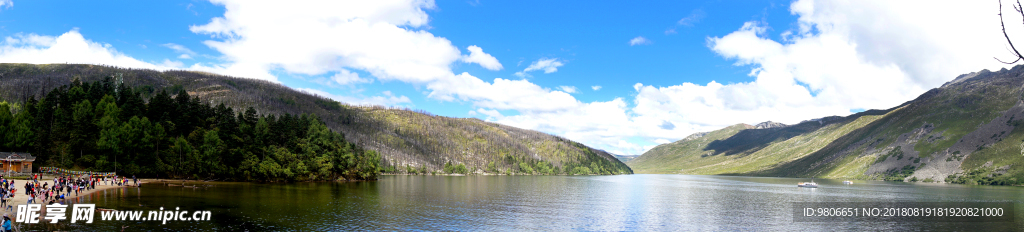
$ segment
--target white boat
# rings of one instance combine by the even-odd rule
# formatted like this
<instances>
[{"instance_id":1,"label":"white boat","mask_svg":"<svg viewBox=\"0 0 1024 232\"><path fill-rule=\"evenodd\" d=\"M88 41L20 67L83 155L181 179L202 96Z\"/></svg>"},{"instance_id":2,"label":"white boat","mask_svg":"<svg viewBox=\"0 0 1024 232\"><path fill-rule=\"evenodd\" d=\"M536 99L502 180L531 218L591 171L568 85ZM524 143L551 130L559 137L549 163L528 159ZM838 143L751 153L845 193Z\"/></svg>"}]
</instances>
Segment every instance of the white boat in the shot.
<instances>
[{"instance_id":1,"label":"white boat","mask_svg":"<svg viewBox=\"0 0 1024 232\"><path fill-rule=\"evenodd\" d=\"M848 184L846 185L853 184L853 182L851 181L843 181L843 184Z\"/></svg>"},{"instance_id":2,"label":"white boat","mask_svg":"<svg viewBox=\"0 0 1024 232\"><path fill-rule=\"evenodd\" d=\"M814 182L813 183L813 179L811 182L802 182L798 183L798 187L811 188L817 188L818 186L818 184Z\"/></svg>"}]
</instances>

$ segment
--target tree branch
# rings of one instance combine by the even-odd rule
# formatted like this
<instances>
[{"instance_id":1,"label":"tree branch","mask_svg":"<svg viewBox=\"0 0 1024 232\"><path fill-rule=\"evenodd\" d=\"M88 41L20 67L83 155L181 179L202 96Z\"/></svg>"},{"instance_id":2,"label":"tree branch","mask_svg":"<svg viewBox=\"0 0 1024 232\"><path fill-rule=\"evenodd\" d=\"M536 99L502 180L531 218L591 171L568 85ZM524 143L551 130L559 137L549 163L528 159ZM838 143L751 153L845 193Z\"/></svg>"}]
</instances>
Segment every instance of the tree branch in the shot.
<instances>
[{"instance_id":1,"label":"tree branch","mask_svg":"<svg viewBox=\"0 0 1024 232\"><path fill-rule=\"evenodd\" d=\"M1006 32L1005 27L1002 11L1002 5L1000 0L999 14L1002 31L1013 52L1012 53L1016 55L1017 59L1011 62L1006 62L994 57L998 61L1005 64L1013 64L1018 62L1024 59L1024 55L1023 55L1017 50L1008 36ZM1013 6L1015 10L1023 16L1024 16L1024 11L1022 11L1020 1L1018 0L1016 5Z\"/></svg>"}]
</instances>

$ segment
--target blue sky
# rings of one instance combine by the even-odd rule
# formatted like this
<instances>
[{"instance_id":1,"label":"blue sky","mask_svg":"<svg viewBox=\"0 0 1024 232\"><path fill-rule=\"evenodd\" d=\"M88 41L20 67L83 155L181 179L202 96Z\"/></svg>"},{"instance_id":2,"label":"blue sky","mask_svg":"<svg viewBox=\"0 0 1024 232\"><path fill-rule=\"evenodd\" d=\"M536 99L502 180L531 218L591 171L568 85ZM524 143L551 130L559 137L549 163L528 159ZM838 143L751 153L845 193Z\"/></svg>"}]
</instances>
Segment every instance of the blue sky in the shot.
<instances>
[{"instance_id":1,"label":"blue sky","mask_svg":"<svg viewBox=\"0 0 1024 232\"><path fill-rule=\"evenodd\" d=\"M638 155L656 145L738 123L752 124L769 120L787 123L869 109L893 107L966 72L1005 67L990 58L1004 54L993 3L926 4L912 1L646 1L371 1L367 2L311 1L270 2L222 0L206 1L32 1L0 0L0 36L7 38L0 47L0 62L37 63L95 63L153 69L187 69L275 81L293 88L354 104L380 104L422 109L439 115L477 118L563 136L613 153ZM954 13L965 17L954 19L945 16Z\"/></svg>"}]
</instances>

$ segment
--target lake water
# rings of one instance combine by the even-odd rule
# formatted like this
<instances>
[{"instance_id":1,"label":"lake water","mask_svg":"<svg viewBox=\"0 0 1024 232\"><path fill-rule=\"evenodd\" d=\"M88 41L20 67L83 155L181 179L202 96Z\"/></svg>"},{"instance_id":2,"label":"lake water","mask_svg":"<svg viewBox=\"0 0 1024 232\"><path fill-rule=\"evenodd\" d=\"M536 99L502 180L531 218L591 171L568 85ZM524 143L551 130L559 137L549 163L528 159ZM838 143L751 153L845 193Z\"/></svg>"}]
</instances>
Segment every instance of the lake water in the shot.
<instances>
[{"instance_id":1,"label":"lake water","mask_svg":"<svg viewBox=\"0 0 1024 232\"><path fill-rule=\"evenodd\" d=\"M1005 202L1009 208L1024 201L1024 187L946 185L867 181L857 181L852 185L844 185L838 180L815 180L822 186L817 189L797 188L796 183L807 179L750 177L670 175L619 175L615 176L384 176L376 182L267 184L251 183L204 183L212 186L197 189L151 184L138 188L118 189L95 193L83 199L100 207L121 210L151 210L180 208L184 210L211 210L211 221L170 221L165 225L155 221L127 222L100 221L98 212L95 224L32 225L27 229L116 231L124 227L126 231L151 230L223 230L236 231L297 230L302 231L353 230L401 230L536 231L656 231L677 230L754 231L767 230L969 230L999 231L1024 229L1024 219L1018 207L1015 222L1006 223L842 222L793 222L792 202Z\"/></svg>"}]
</instances>

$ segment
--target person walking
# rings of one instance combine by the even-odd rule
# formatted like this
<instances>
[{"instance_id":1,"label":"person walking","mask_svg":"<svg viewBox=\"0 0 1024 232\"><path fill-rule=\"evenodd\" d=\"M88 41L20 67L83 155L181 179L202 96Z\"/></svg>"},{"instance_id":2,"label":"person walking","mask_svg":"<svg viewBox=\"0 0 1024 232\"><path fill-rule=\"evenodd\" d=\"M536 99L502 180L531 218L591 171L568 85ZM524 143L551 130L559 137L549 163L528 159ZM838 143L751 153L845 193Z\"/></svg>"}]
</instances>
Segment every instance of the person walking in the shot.
<instances>
[{"instance_id":1,"label":"person walking","mask_svg":"<svg viewBox=\"0 0 1024 232\"><path fill-rule=\"evenodd\" d=\"M11 232L12 230L11 220L8 214L6 213L4 213L3 217L3 221L2 228L4 232Z\"/></svg>"}]
</instances>

